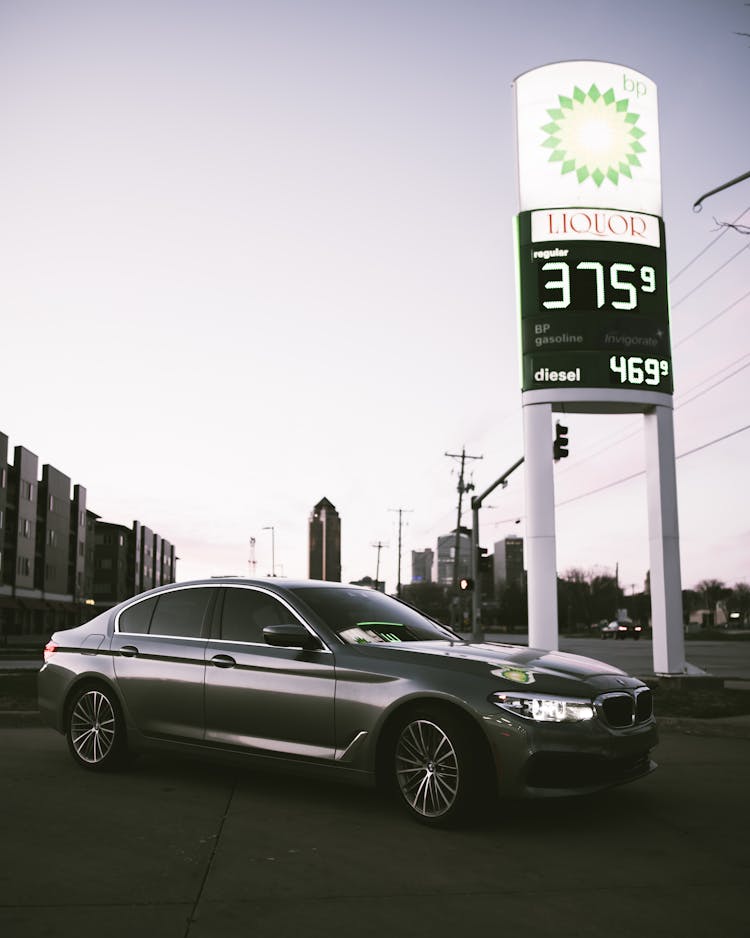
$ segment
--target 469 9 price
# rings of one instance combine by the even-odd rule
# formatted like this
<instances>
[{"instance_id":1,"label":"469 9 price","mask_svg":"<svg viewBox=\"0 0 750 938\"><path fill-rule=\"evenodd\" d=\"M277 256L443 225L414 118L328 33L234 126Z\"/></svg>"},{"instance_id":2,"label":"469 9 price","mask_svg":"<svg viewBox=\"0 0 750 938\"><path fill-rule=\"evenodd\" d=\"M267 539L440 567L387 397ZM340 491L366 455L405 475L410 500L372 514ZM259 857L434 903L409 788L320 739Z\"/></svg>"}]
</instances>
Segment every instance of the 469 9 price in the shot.
<instances>
[{"instance_id":1,"label":"469 9 price","mask_svg":"<svg viewBox=\"0 0 750 938\"><path fill-rule=\"evenodd\" d=\"M621 384L639 385L644 384L654 386L659 384L663 378L669 376L669 361L652 358L644 358L636 356L620 356L612 355L610 359L610 370L617 378ZM613 381L617 380L613 377Z\"/></svg>"}]
</instances>

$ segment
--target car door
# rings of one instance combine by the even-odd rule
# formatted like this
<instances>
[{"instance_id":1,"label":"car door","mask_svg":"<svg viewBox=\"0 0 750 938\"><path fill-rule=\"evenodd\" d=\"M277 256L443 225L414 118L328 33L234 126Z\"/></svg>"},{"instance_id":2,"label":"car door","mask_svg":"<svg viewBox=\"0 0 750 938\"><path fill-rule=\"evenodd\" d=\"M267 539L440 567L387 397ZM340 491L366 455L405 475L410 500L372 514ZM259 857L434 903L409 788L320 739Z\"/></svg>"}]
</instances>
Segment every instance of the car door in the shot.
<instances>
[{"instance_id":1,"label":"car door","mask_svg":"<svg viewBox=\"0 0 750 938\"><path fill-rule=\"evenodd\" d=\"M203 706L205 663L204 651L207 639L210 613L220 590L210 587L185 587L170 590L142 599L127 607L118 614L111 646L118 685L130 716L140 731L149 736L200 740L203 736L204 715Z\"/></svg>"},{"instance_id":2,"label":"car door","mask_svg":"<svg viewBox=\"0 0 750 938\"><path fill-rule=\"evenodd\" d=\"M331 759L334 754L335 663L333 654L326 648L315 650L272 647L264 641L262 628L267 625L283 625L302 621L288 605L271 593L258 588L237 585L224 587L215 619L215 633L206 645L205 710L205 738L212 743L246 747L262 751L301 757Z\"/></svg>"}]
</instances>

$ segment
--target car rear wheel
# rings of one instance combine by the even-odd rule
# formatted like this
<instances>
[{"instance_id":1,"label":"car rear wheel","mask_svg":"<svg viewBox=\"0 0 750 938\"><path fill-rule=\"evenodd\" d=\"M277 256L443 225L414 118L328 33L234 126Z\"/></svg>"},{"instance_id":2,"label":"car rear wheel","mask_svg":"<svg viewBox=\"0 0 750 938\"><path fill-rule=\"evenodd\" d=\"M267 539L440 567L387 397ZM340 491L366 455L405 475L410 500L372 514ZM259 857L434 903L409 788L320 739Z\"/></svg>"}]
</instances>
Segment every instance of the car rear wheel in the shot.
<instances>
[{"instance_id":1,"label":"car rear wheel","mask_svg":"<svg viewBox=\"0 0 750 938\"><path fill-rule=\"evenodd\" d=\"M103 771L117 767L123 763L127 750L124 723L116 700L112 691L99 686L95 687L89 686L78 691L71 701L67 711L66 735L70 752L77 763L86 769Z\"/></svg>"},{"instance_id":2,"label":"car rear wheel","mask_svg":"<svg viewBox=\"0 0 750 938\"><path fill-rule=\"evenodd\" d=\"M411 713L400 725L396 734L393 756L394 786L403 805L416 820L432 826L450 826L466 820L483 803L488 781L486 762L482 757L481 741L474 738L462 722L451 714L425 711Z\"/></svg>"}]
</instances>

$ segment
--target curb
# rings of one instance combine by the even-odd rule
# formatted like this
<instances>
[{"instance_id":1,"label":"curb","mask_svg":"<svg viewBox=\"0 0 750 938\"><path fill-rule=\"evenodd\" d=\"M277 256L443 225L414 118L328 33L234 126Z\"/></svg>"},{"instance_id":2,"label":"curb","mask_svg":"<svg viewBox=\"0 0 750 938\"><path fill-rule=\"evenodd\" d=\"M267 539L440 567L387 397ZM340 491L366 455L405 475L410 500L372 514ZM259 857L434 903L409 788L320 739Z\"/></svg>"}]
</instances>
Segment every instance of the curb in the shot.
<instances>
[{"instance_id":1,"label":"curb","mask_svg":"<svg viewBox=\"0 0 750 938\"><path fill-rule=\"evenodd\" d=\"M750 716L740 716L711 719L690 718L678 717L667 717L657 718L657 726L661 732L709 737L738 738L750 739Z\"/></svg>"}]
</instances>

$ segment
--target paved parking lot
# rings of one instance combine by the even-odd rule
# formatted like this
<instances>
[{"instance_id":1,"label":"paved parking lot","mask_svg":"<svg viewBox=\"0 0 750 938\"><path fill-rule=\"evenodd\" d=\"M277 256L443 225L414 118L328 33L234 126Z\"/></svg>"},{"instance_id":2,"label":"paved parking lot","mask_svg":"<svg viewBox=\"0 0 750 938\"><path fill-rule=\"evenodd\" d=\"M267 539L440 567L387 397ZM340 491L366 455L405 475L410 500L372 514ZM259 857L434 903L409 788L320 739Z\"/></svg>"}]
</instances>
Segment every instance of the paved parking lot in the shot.
<instances>
[{"instance_id":1,"label":"paved parking lot","mask_svg":"<svg viewBox=\"0 0 750 938\"><path fill-rule=\"evenodd\" d=\"M0 729L2 821L0 880L0 933L6 938L86 935L206 938L318 936L350 932L359 936L408 935L452 936L519 932L536 936L708 936L743 933L747 924L750 740L664 734L656 756L661 768L647 780L591 798L506 804L480 829L444 833L420 827L369 791L167 757L141 759L130 772L105 777L84 772L71 762L63 739L47 728Z\"/></svg>"}]
</instances>

